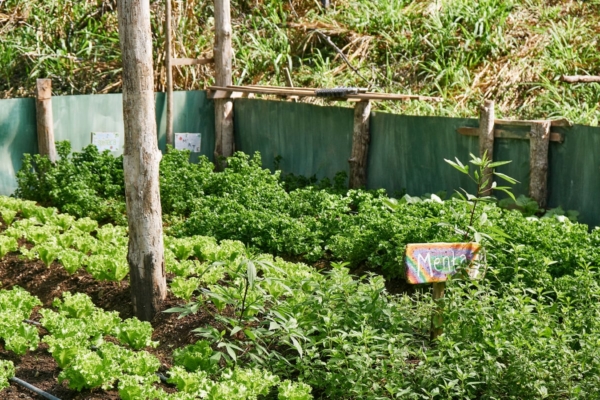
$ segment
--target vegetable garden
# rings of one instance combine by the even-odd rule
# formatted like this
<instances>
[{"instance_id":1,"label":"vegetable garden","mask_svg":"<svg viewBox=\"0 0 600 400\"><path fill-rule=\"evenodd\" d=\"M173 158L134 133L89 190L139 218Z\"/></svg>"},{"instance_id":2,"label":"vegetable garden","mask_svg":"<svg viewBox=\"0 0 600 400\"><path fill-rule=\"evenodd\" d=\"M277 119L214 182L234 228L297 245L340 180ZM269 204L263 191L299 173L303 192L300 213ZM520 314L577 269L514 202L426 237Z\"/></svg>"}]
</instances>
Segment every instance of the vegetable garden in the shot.
<instances>
[{"instance_id":1,"label":"vegetable garden","mask_svg":"<svg viewBox=\"0 0 600 400\"><path fill-rule=\"evenodd\" d=\"M600 382L600 358L598 351L600 231L572 221L557 210L540 217L523 198L506 210L494 202L482 202L474 208L474 200L439 194L393 200L383 191L346 190L341 174L332 183L263 170L259 155L236 154L222 173L215 173L209 160L188 163L189 153L170 150L161 162L161 194L165 224L165 265L170 293L162 311L150 324L132 317L129 289L122 161L106 152L100 155L93 146L72 155L67 142L58 146L61 157L54 166L41 156L27 157L19 176L18 198L0 197L0 396L12 399L29 392L7 381L15 376L63 399L312 399L584 398L595 398ZM433 341L428 337L434 306L427 286L407 287L401 274L406 243L461 242L466 234L486 247L488 269L483 280L450 279L443 302L444 334Z\"/></svg>"}]
</instances>

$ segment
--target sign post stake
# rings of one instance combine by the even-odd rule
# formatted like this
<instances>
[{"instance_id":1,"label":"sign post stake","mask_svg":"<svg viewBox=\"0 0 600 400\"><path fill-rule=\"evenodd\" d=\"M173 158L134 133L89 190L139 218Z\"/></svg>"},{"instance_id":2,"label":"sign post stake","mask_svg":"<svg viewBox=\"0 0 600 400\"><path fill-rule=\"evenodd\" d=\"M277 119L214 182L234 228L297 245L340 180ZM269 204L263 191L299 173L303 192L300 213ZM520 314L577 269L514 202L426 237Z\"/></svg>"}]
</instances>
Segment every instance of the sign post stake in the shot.
<instances>
[{"instance_id":1,"label":"sign post stake","mask_svg":"<svg viewBox=\"0 0 600 400\"><path fill-rule=\"evenodd\" d=\"M432 297L435 304L435 308L432 315L431 329L430 334L431 340L435 339L443 333L443 307L439 304L444 295L445 286L446 286L445 282L433 282L433 292Z\"/></svg>"}]
</instances>

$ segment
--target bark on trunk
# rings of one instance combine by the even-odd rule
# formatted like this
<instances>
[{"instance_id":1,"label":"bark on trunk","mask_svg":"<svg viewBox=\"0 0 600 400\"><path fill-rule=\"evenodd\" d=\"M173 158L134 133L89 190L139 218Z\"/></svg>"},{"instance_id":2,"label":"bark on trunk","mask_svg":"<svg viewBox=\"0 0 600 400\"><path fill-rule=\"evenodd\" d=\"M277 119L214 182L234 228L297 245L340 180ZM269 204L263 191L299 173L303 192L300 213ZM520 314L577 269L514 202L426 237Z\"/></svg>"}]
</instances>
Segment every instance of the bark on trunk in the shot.
<instances>
[{"instance_id":1,"label":"bark on trunk","mask_svg":"<svg viewBox=\"0 0 600 400\"><path fill-rule=\"evenodd\" d=\"M134 313L141 320L150 321L161 309L162 303L166 296L166 284L163 254L162 219L159 188L159 165L161 154L158 148L153 83L153 74L149 0L119 0L118 7L119 30L123 64L123 107L125 138L124 162L126 201L129 230L128 260L130 269L131 291Z\"/></svg>"},{"instance_id":2,"label":"bark on trunk","mask_svg":"<svg viewBox=\"0 0 600 400\"><path fill-rule=\"evenodd\" d=\"M53 127L53 122L51 92L51 79L37 79L36 84L36 119L37 127L38 153L41 155L46 155L52 163L56 163L57 155L55 145Z\"/></svg>"},{"instance_id":3,"label":"bark on trunk","mask_svg":"<svg viewBox=\"0 0 600 400\"><path fill-rule=\"evenodd\" d=\"M230 0L215 0L215 43L214 48L215 70L215 82L216 86L228 86L232 84L232 57L230 4ZM214 101L215 109L215 144L214 157L217 168L221 168L225 165L219 161L223 157L229 157L233 155L234 149L233 116L233 101L228 99L220 99Z\"/></svg>"},{"instance_id":4,"label":"bark on trunk","mask_svg":"<svg viewBox=\"0 0 600 400\"><path fill-rule=\"evenodd\" d=\"M550 128L551 126L550 121L534 122L531 127L530 150L530 181L529 196L533 199L537 201L541 208L546 207L547 197L548 154L549 148Z\"/></svg>"},{"instance_id":5,"label":"bark on trunk","mask_svg":"<svg viewBox=\"0 0 600 400\"><path fill-rule=\"evenodd\" d=\"M166 144L172 146L174 145L173 122L173 89L172 72L171 27L171 0L165 0L166 4L165 33L166 31L165 40L165 66L166 70L167 92L166 129Z\"/></svg>"},{"instance_id":6,"label":"bark on trunk","mask_svg":"<svg viewBox=\"0 0 600 400\"><path fill-rule=\"evenodd\" d=\"M494 112L494 101L486 100L480 109L479 128L479 140L480 158L486 153L489 160L493 160L494 140L494 123L495 119ZM489 179L488 183L482 188L483 190L482 194L486 196L492 194L490 189L493 181L492 171L489 168L484 171L484 175Z\"/></svg>"},{"instance_id":7,"label":"bark on trunk","mask_svg":"<svg viewBox=\"0 0 600 400\"><path fill-rule=\"evenodd\" d=\"M349 161L350 167L349 188L354 189L367 186L367 171L368 153L370 138L369 126L371 105L369 101L362 101L355 104L354 109L354 125L352 151Z\"/></svg>"}]
</instances>

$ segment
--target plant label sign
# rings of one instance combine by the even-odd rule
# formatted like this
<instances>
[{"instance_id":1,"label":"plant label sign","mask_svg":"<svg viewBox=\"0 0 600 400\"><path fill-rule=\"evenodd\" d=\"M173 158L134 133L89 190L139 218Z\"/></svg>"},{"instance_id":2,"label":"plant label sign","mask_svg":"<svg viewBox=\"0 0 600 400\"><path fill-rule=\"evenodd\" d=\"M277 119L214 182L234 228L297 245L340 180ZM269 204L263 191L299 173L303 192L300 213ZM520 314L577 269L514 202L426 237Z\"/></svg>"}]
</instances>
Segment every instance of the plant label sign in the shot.
<instances>
[{"instance_id":1,"label":"plant label sign","mask_svg":"<svg viewBox=\"0 0 600 400\"><path fill-rule=\"evenodd\" d=\"M412 284L417 284L441 282L446 281L448 276L452 275L460 269L466 270L470 277L474 279L479 278L479 255L481 248L479 244L475 243L429 243L425 244L408 244L406 248L405 264L407 281Z\"/></svg>"},{"instance_id":2,"label":"plant label sign","mask_svg":"<svg viewBox=\"0 0 600 400\"><path fill-rule=\"evenodd\" d=\"M199 153L201 150L201 133L175 133L175 141L174 146L176 150L188 150L195 153Z\"/></svg>"},{"instance_id":3,"label":"plant label sign","mask_svg":"<svg viewBox=\"0 0 600 400\"><path fill-rule=\"evenodd\" d=\"M96 146L99 152L102 152L106 150L113 151L118 151L120 147L119 135L114 132L91 132L91 138L92 144Z\"/></svg>"}]
</instances>

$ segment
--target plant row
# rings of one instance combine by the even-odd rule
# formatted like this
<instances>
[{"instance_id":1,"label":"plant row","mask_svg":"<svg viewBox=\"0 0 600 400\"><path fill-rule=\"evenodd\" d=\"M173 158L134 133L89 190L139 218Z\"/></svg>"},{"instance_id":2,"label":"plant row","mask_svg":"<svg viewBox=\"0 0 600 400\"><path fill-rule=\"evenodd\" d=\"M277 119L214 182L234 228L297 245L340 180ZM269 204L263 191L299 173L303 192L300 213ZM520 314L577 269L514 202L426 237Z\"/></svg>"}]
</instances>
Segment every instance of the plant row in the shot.
<instances>
[{"instance_id":1,"label":"plant row","mask_svg":"<svg viewBox=\"0 0 600 400\"><path fill-rule=\"evenodd\" d=\"M470 205L463 201L432 195L424 199L407 196L396 202L390 201L385 191L348 190L343 188L343 179L332 184L327 181L318 184L306 178L288 176L282 180L279 170L273 173L262 167L259 153L252 158L239 152L230 158L224 172L216 174L207 158L201 158L198 163L189 163L189 152L170 150L163 158L160 168L160 182L163 213L168 234L182 239L198 235L214 237L218 240L237 240L261 252L313 262L320 260L350 262L353 268L360 267L382 272L387 277L401 276L405 245L409 243L446 242L465 241L463 232L470 223ZM476 209L473 228L484 235L477 236L495 249L488 260L505 282L522 273L531 284L538 281L573 273L580 264L597 263L600 259L600 230L588 231L588 226L573 223L559 210L553 210L544 218L536 218L537 206L527 199L519 198L516 202L503 200L502 204L513 210L507 210L490 203ZM124 190L122 160L107 153L99 154L94 146L89 146L80 153L71 153L67 141L58 145L60 158L54 165L44 157L27 155L18 176L19 184L17 195L80 217L90 217L101 222L123 223L125 219Z\"/></svg>"}]
</instances>

